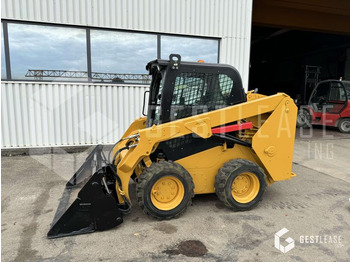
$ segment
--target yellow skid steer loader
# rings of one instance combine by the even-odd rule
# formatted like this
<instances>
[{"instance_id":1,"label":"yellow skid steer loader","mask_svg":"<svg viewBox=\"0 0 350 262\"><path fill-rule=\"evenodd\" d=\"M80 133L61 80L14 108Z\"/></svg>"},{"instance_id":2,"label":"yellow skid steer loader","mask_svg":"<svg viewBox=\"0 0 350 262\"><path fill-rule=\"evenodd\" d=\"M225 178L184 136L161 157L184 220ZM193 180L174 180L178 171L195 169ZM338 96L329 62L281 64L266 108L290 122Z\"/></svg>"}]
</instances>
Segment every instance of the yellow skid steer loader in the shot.
<instances>
[{"instance_id":1,"label":"yellow skid steer loader","mask_svg":"<svg viewBox=\"0 0 350 262\"><path fill-rule=\"evenodd\" d=\"M102 145L98 145L90 154L83 165L68 182L47 238L53 238L105 230L112 228L122 223L122 215L129 212L131 205L129 193L129 183L131 178L137 183L136 188L137 200L144 213L158 219L170 219L183 214L196 194L216 193L219 199L229 208L235 211L244 211L255 207L261 199L266 187L276 181L287 180L296 175L291 172L295 132L297 109L293 101L287 94L279 93L268 97L252 92L244 93L239 72L230 65L182 62L180 55L172 54L168 60L155 60L148 63L146 68L152 77L149 92L147 117L139 118L132 123L123 136L113 147L106 158ZM69 203L75 189L81 189L73 203Z\"/></svg>"}]
</instances>

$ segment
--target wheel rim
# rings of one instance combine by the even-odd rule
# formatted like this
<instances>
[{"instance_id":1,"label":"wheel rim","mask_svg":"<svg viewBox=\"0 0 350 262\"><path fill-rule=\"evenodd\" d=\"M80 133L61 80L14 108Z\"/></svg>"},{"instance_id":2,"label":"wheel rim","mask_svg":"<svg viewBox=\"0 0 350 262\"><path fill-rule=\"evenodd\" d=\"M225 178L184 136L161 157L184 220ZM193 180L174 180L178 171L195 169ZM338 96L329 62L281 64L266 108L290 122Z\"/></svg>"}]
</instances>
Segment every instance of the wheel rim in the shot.
<instances>
[{"instance_id":1,"label":"wheel rim","mask_svg":"<svg viewBox=\"0 0 350 262\"><path fill-rule=\"evenodd\" d=\"M344 121L341 123L341 127L343 131L344 130L346 132L350 132L350 121Z\"/></svg>"},{"instance_id":2,"label":"wheel rim","mask_svg":"<svg viewBox=\"0 0 350 262\"><path fill-rule=\"evenodd\" d=\"M299 112L297 116L297 121L299 125L303 125L310 124L311 121L310 116L307 112L303 111L301 112Z\"/></svg>"},{"instance_id":3,"label":"wheel rim","mask_svg":"<svg viewBox=\"0 0 350 262\"><path fill-rule=\"evenodd\" d=\"M185 193L184 187L182 183L178 178L171 176L165 176L156 181L151 190L151 200L153 205L157 208L161 210L170 210L176 208L180 204L184 197Z\"/></svg>"},{"instance_id":4,"label":"wheel rim","mask_svg":"<svg viewBox=\"0 0 350 262\"><path fill-rule=\"evenodd\" d=\"M237 202L242 203L247 203L253 201L257 195L259 191L260 187L260 183L258 178L255 174L248 172L247 173L243 173L237 176L234 180L231 186L231 192L232 196Z\"/></svg>"},{"instance_id":5,"label":"wheel rim","mask_svg":"<svg viewBox=\"0 0 350 262\"><path fill-rule=\"evenodd\" d=\"M298 122L301 124L305 124L306 122L307 117L306 116L305 114L299 114L297 118L298 118Z\"/></svg>"}]
</instances>

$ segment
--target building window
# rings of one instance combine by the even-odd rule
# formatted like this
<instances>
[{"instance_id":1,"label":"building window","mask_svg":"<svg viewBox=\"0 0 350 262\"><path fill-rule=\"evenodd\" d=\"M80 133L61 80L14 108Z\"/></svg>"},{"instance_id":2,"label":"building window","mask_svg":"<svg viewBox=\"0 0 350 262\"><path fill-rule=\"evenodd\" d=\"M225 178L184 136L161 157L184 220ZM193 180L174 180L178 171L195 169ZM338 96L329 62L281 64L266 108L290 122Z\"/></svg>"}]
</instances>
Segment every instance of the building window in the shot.
<instances>
[{"instance_id":1,"label":"building window","mask_svg":"<svg viewBox=\"0 0 350 262\"><path fill-rule=\"evenodd\" d=\"M4 43L3 28L3 24L1 24L1 79L6 79L7 75L6 77L6 65L5 58Z\"/></svg>"},{"instance_id":2,"label":"building window","mask_svg":"<svg viewBox=\"0 0 350 262\"><path fill-rule=\"evenodd\" d=\"M69 77L69 81L82 81L87 80L86 33L85 29L51 26L14 23L8 23L9 43L11 67L12 79L42 80L59 81L68 79L65 71L82 72ZM31 71L29 70L45 70L43 71Z\"/></svg>"},{"instance_id":3,"label":"building window","mask_svg":"<svg viewBox=\"0 0 350 262\"><path fill-rule=\"evenodd\" d=\"M91 30L91 52L92 74L93 81L106 81L130 83L139 83L148 82L149 77L145 67L148 62L155 59L157 56L157 36L152 34L146 34L126 32L121 32L101 30Z\"/></svg>"},{"instance_id":4,"label":"building window","mask_svg":"<svg viewBox=\"0 0 350 262\"><path fill-rule=\"evenodd\" d=\"M168 59L170 54L181 54L181 61L191 61L195 62L199 60L203 60L207 63L218 63L218 40L214 39L209 39L189 37L167 36L161 36L161 55L162 59Z\"/></svg>"},{"instance_id":5,"label":"building window","mask_svg":"<svg viewBox=\"0 0 350 262\"><path fill-rule=\"evenodd\" d=\"M2 64L1 77L5 80L57 81L102 82L107 82L133 84L150 84L150 77L145 67L148 62L157 58L168 59L170 53L176 53L181 55L183 61L194 61L203 60L207 63L218 63L219 40L211 38L189 37L162 35L154 33L146 33L75 26L63 26L40 23L14 22L5 20L7 24L8 34L1 32L1 46ZM5 55L4 40L9 48L9 61L6 61ZM8 80L6 68L11 73Z\"/></svg>"}]
</instances>

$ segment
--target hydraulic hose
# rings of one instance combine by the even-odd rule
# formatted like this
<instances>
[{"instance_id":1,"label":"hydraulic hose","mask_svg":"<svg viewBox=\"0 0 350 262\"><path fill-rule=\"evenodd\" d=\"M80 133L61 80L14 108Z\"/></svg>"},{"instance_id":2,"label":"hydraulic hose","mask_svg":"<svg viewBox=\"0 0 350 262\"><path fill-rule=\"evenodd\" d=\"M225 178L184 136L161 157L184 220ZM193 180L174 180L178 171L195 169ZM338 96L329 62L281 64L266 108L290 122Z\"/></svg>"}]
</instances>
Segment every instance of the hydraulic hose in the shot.
<instances>
[{"instance_id":1,"label":"hydraulic hose","mask_svg":"<svg viewBox=\"0 0 350 262\"><path fill-rule=\"evenodd\" d=\"M121 139L115 143L110 150L108 156L108 161L110 161L110 156L115 146L121 142L123 140Z\"/></svg>"},{"instance_id":2,"label":"hydraulic hose","mask_svg":"<svg viewBox=\"0 0 350 262\"><path fill-rule=\"evenodd\" d=\"M121 180L120 179L116 172L116 166L119 164L120 160L115 166L115 160L119 153L123 151L137 146L137 144L133 144L133 145L123 147L120 149L114 154L111 168L115 176L116 180L121 191L123 191L122 186ZM121 195L121 196L126 204L127 204L127 208L125 209L118 208L124 213L129 213L131 209L131 205L132 205L128 198L124 195Z\"/></svg>"},{"instance_id":3,"label":"hydraulic hose","mask_svg":"<svg viewBox=\"0 0 350 262\"><path fill-rule=\"evenodd\" d=\"M112 152L116 145L125 140L129 139L136 138L136 141L138 136L139 138L139 134L134 134L136 135L132 135L121 139L114 144L110 150L108 156L108 161L110 161L110 156ZM117 156L115 155L113 159Z\"/></svg>"},{"instance_id":4,"label":"hydraulic hose","mask_svg":"<svg viewBox=\"0 0 350 262\"><path fill-rule=\"evenodd\" d=\"M118 151L114 154L112 164L114 167L116 157L120 154L119 153L127 149L129 149L129 146L125 146L125 147L120 148L122 149L116 150Z\"/></svg>"},{"instance_id":5,"label":"hydraulic hose","mask_svg":"<svg viewBox=\"0 0 350 262\"><path fill-rule=\"evenodd\" d=\"M248 142L242 140L236 137L226 134L213 134L213 136L224 140L232 142L236 144L242 145L248 147L252 147L252 144Z\"/></svg>"}]
</instances>

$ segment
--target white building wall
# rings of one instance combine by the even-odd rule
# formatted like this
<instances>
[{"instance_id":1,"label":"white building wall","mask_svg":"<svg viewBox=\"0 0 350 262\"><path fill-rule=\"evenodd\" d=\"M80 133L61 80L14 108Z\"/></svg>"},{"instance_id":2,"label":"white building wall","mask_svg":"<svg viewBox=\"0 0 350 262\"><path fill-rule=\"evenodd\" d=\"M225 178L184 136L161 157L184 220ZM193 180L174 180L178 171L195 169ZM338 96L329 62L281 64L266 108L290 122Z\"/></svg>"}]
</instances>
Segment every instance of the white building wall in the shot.
<instances>
[{"instance_id":1,"label":"white building wall","mask_svg":"<svg viewBox=\"0 0 350 262\"><path fill-rule=\"evenodd\" d=\"M1 0L1 13L2 19L7 19L77 25L107 28L124 29L174 34L215 37L221 38L220 45L220 63L230 64L237 68L241 74L244 88L247 89L248 81L252 6L252 0L85 0ZM111 143L117 139L127 126L136 116L140 116L142 103L133 103L134 100L141 101L144 87L123 86L106 87L110 85L81 84L2 82L2 147L78 145L102 143ZM85 135L80 135L75 127L76 123L84 122L87 114L95 114L96 104L101 105L108 104L109 108L106 112L114 111L113 118L117 115L122 116L122 112L127 114L123 120L118 118L113 119L120 128L108 138L89 138ZM59 92L61 101L70 101L69 92L75 93L84 87L89 89L83 91L84 97L79 99L84 102L86 112L75 112L73 107L69 104L59 107L55 120L50 120L48 108L30 104L29 97L33 91L39 97L51 96L52 90ZM111 98L106 90L111 90L118 94L125 94L124 101L126 102L120 111L116 111L119 106L113 108ZM86 133L94 134L100 132L93 124L85 124ZM89 92L99 92L98 103L92 104L96 97L86 97L95 94ZM108 132L111 127L104 123L102 128L107 128ZM36 113L32 117L29 112ZM63 91L58 89L63 86Z\"/></svg>"},{"instance_id":2,"label":"white building wall","mask_svg":"<svg viewBox=\"0 0 350 262\"><path fill-rule=\"evenodd\" d=\"M131 122L142 115L143 96L146 86L129 86L106 84L48 83L18 82L7 82L2 84L2 95L1 99L2 121L2 148L25 147L58 146L102 144L111 144L121 137Z\"/></svg>"}]
</instances>

